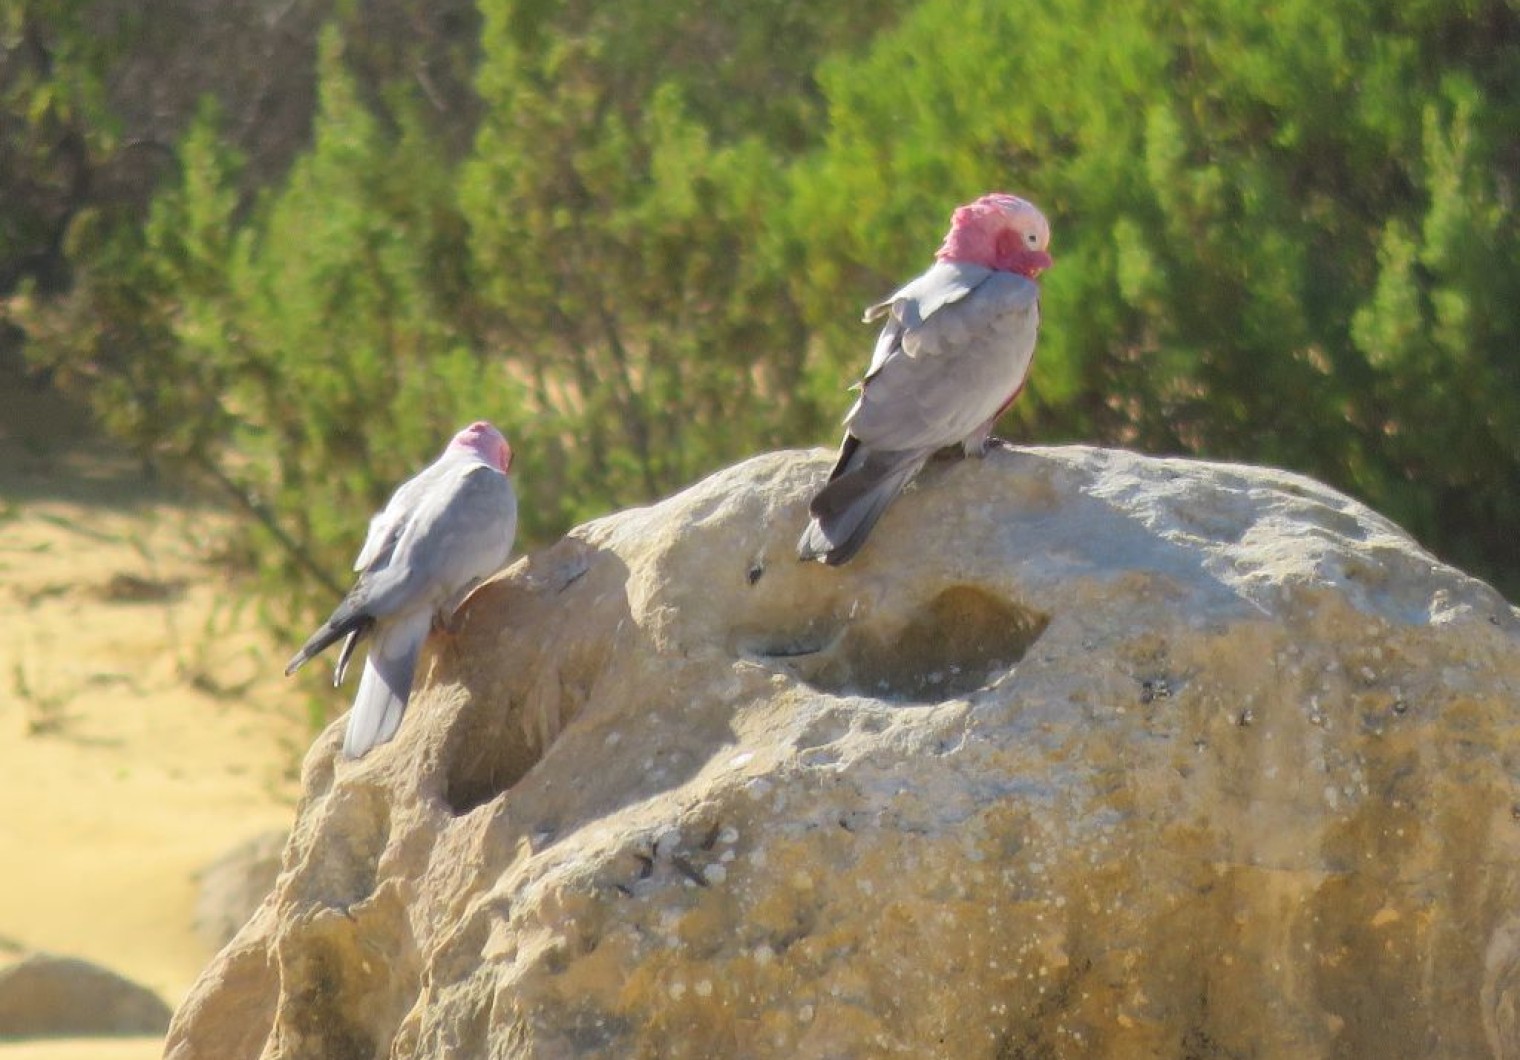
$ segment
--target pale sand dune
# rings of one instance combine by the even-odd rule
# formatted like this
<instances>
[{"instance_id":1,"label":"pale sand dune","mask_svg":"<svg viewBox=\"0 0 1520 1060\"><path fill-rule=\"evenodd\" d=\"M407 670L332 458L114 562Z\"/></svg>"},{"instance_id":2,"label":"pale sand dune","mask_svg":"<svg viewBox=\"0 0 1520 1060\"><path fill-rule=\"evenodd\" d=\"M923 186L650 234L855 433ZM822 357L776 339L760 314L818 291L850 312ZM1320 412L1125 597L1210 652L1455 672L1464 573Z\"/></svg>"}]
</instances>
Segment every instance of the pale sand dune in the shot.
<instances>
[{"instance_id":1,"label":"pale sand dune","mask_svg":"<svg viewBox=\"0 0 1520 1060\"><path fill-rule=\"evenodd\" d=\"M0 823L0 958L23 949L44 949L96 961L158 992L173 1007L212 955L192 929L196 871L245 838L290 824L297 790L293 773L309 740L298 687L280 674L286 652L253 629L252 615L234 615L225 573L204 560L220 514L169 502L126 461L58 450L36 436L50 426L16 417L13 396L0 401ZM149 1039L0 1043L0 1059L156 1057L160 1045ZM208 622L227 635L208 636Z\"/></svg>"},{"instance_id":2,"label":"pale sand dune","mask_svg":"<svg viewBox=\"0 0 1520 1060\"><path fill-rule=\"evenodd\" d=\"M157 1060L162 1054L163 1039L153 1037L101 1038L35 1040L20 1042L0 1042L0 1060Z\"/></svg>"}]
</instances>

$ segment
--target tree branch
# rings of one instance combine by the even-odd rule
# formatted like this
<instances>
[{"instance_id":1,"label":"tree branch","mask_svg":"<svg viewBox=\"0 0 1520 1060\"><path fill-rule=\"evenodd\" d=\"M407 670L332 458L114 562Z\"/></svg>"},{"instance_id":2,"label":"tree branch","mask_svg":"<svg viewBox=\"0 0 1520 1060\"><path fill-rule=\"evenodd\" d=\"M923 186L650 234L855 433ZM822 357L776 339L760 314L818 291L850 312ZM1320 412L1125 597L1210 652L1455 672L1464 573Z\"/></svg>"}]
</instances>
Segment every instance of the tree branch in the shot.
<instances>
[{"instance_id":1,"label":"tree branch","mask_svg":"<svg viewBox=\"0 0 1520 1060\"><path fill-rule=\"evenodd\" d=\"M245 488L230 477L205 454L191 454L192 463L203 472L243 509L265 528L284 552L304 571L340 599L345 593L344 588L329 575L304 547L294 540L279 524L272 513Z\"/></svg>"}]
</instances>

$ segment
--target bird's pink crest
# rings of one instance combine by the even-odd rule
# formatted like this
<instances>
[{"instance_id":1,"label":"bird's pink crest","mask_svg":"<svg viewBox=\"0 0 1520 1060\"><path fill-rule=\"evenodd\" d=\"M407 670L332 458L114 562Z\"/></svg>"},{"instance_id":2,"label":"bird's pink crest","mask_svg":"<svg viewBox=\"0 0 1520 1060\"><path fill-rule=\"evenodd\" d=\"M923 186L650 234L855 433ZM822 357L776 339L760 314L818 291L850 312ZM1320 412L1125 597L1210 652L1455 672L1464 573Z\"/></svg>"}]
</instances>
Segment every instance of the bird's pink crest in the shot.
<instances>
[{"instance_id":1,"label":"bird's pink crest","mask_svg":"<svg viewBox=\"0 0 1520 1060\"><path fill-rule=\"evenodd\" d=\"M510 470L513 454L510 445L496 427L487 421L476 421L458 432L450 442L450 450L471 452L505 473Z\"/></svg>"},{"instance_id":2,"label":"bird's pink crest","mask_svg":"<svg viewBox=\"0 0 1520 1060\"><path fill-rule=\"evenodd\" d=\"M990 193L954 211L950 230L936 255L937 260L981 265L1002 271L1015 272L1033 279L1053 264L1048 251L1050 232L1048 221L1035 206L1022 198L1004 193Z\"/></svg>"}]
</instances>

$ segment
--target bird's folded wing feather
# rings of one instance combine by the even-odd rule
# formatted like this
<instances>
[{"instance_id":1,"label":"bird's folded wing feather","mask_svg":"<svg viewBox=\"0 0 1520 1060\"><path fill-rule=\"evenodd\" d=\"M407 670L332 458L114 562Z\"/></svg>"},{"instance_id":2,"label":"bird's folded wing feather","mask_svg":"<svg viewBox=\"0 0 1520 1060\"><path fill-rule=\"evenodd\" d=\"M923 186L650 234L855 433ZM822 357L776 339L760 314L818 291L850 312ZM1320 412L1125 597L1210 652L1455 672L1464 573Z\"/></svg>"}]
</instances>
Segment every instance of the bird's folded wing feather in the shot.
<instances>
[{"instance_id":1,"label":"bird's folded wing feather","mask_svg":"<svg viewBox=\"0 0 1520 1060\"><path fill-rule=\"evenodd\" d=\"M1027 369L1038 324L1038 286L1016 274L985 270L981 283L954 300L937 299L934 312L922 316L916 326L898 325L896 311L883 332L884 341L892 333L890 348L878 351L877 361L846 421L851 433L873 449L894 451L951 445L965 437L996 412L1017 387Z\"/></svg>"},{"instance_id":2,"label":"bird's folded wing feather","mask_svg":"<svg viewBox=\"0 0 1520 1060\"><path fill-rule=\"evenodd\" d=\"M897 348L900 337L905 333L919 328L945 306L961 301L987 280L993 271L983 266L949 262L939 262L901 288L885 301L867 309L863 319L867 322L890 316L878 339L865 379L869 380Z\"/></svg>"},{"instance_id":3,"label":"bird's folded wing feather","mask_svg":"<svg viewBox=\"0 0 1520 1060\"><path fill-rule=\"evenodd\" d=\"M420 497L425 495L454 468L454 462L445 456L397 488L381 511L372 517L364 544L354 562L352 570L361 571L385 565L410 516L417 506Z\"/></svg>"},{"instance_id":4,"label":"bird's folded wing feather","mask_svg":"<svg viewBox=\"0 0 1520 1060\"><path fill-rule=\"evenodd\" d=\"M437 607L467 582L495 573L509 558L516 527L516 499L506 475L478 462L457 469L414 498L415 506L401 523L388 565L369 576L368 611L380 617L425 606Z\"/></svg>"}]
</instances>

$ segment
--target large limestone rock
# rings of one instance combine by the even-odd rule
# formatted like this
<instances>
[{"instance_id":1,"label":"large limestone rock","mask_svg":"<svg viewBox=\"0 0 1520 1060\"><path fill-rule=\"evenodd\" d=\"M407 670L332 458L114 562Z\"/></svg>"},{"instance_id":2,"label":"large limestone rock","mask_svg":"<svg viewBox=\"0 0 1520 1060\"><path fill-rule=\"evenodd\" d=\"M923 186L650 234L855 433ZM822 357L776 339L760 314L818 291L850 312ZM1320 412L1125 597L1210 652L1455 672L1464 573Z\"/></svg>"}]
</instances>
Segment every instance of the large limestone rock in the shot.
<instances>
[{"instance_id":1,"label":"large limestone rock","mask_svg":"<svg viewBox=\"0 0 1520 1060\"><path fill-rule=\"evenodd\" d=\"M431 642L424 683L397 741L358 763L335 762L336 725L309 754L298 821L273 896L207 970L170 1030L170 1057L641 1057L1262 1057L1520 1057L1520 615L1486 586L1436 562L1380 516L1309 480L1278 472L1068 447L997 452L982 462L934 464L888 514L857 561L839 570L797 563L791 550L828 460L824 453L764 455L655 506L596 521L514 567L473 597L461 633Z\"/></svg>"}]
</instances>

